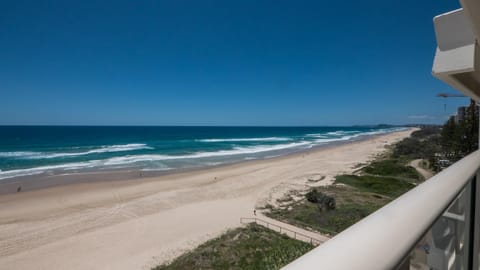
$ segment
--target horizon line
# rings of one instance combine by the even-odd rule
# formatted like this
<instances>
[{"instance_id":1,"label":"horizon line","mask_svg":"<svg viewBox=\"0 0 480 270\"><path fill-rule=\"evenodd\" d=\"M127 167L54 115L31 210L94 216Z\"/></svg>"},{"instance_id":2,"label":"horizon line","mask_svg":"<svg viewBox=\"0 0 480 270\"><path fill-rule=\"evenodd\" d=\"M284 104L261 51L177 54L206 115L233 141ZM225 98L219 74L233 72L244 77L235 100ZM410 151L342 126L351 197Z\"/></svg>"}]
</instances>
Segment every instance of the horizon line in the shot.
<instances>
[{"instance_id":1,"label":"horizon line","mask_svg":"<svg viewBox=\"0 0 480 270\"><path fill-rule=\"evenodd\" d=\"M5 125L0 123L0 127L364 127L387 126L399 127L408 126L439 126L443 124L436 124L414 123L408 124L366 124L344 125L107 125L109 124L103 125L88 125L79 124L81 125L73 124L7 124Z\"/></svg>"}]
</instances>

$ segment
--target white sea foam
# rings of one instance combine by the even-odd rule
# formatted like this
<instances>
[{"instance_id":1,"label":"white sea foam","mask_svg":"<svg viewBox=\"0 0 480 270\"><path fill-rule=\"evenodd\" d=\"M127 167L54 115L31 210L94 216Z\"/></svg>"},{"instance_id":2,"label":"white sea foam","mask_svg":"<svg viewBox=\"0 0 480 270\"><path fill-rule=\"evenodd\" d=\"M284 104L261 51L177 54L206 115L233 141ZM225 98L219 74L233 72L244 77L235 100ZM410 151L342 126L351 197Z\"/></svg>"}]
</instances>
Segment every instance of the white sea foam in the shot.
<instances>
[{"instance_id":1,"label":"white sea foam","mask_svg":"<svg viewBox=\"0 0 480 270\"><path fill-rule=\"evenodd\" d=\"M405 130L405 128L393 128L391 129L383 129L367 132L355 132L343 133L343 135L339 132L335 133L336 136L326 136L326 134L308 134L316 139L312 141L304 141L273 145L263 145L238 147L228 150L224 150L208 152L200 152L184 155L168 155L154 154L132 155L117 157L113 157L102 160L93 160L89 161L36 167L26 169L6 170L0 170L0 180L15 177L41 174L47 172L55 170L66 171L79 169L98 168L119 168L131 164L143 162L153 162L153 166L143 169L160 170L167 170L172 169L161 163L161 161L172 160L193 159L239 155L244 155L295 148L309 148L315 145L328 143L338 141L345 141L360 136L381 134L391 132ZM0 152L0 157L27 158L25 157L48 158L74 156L79 156L98 153L128 151L142 149L152 149L144 144L126 144L124 145L115 145L107 146L82 152L70 153L59 153L21 152ZM249 140L258 139L282 139L279 137L273 137L269 138L252 138ZM255 158L247 155L244 159ZM218 139L209 139L213 141Z\"/></svg>"},{"instance_id":2,"label":"white sea foam","mask_svg":"<svg viewBox=\"0 0 480 270\"><path fill-rule=\"evenodd\" d=\"M27 169L23 170L14 170L0 173L0 180L6 179L9 178L25 176L34 175L43 173L43 171L39 171L31 169Z\"/></svg>"},{"instance_id":3,"label":"white sea foam","mask_svg":"<svg viewBox=\"0 0 480 270\"><path fill-rule=\"evenodd\" d=\"M0 180L10 178L24 176L35 175L44 173L55 170L64 171L83 169L96 168L122 168L120 167L115 167L115 165L125 165L135 163L141 161L155 161L160 159L150 157L152 158L132 158L128 159L118 158L111 158L103 160L94 160L82 162L68 163L56 165L42 166L32 168L24 169L20 169L4 171L0 171ZM165 170L172 169L164 165L156 163L155 166L155 170Z\"/></svg>"},{"instance_id":4,"label":"white sea foam","mask_svg":"<svg viewBox=\"0 0 480 270\"><path fill-rule=\"evenodd\" d=\"M17 151L13 152L0 152L0 157L5 158L17 157L21 157L30 156L38 154L38 152L24 151Z\"/></svg>"},{"instance_id":5,"label":"white sea foam","mask_svg":"<svg viewBox=\"0 0 480 270\"><path fill-rule=\"evenodd\" d=\"M344 135L353 134L361 134L361 131L335 131L333 132L329 132L325 134L327 135L340 136Z\"/></svg>"},{"instance_id":6,"label":"white sea foam","mask_svg":"<svg viewBox=\"0 0 480 270\"><path fill-rule=\"evenodd\" d=\"M225 156L233 155L250 154L265 152L281 150L298 147L310 145L312 142L303 141L299 142L285 144L273 145L263 145L244 147L236 147L231 150L225 150L214 152L201 152L191 155L183 157L190 157L197 158L202 157Z\"/></svg>"},{"instance_id":7,"label":"white sea foam","mask_svg":"<svg viewBox=\"0 0 480 270\"><path fill-rule=\"evenodd\" d=\"M307 137L324 138L332 138L332 137L348 135L353 134L358 134L361 132L359 131L331 131L333 132L322 133L318 133L306 134Z\"/></svg>"},{"instance_id":8,"label":"white sea foam","mask_svg":"<svg viewBox=\"0 0 480 270\"><path fill-rule=\"evenodd\" d=\"M134 155L118 157L114 157L109 159L104 162L104 165L115 165L132 163L150 161L174 160L185 159L192 159L205 158L225 156L240 155L245 154L252 154L271 151L283 150L285 149L303 146L307 146L311 144L310 142L298 142L294 143L266 146L266 145L246 147L236 147L230 150L223 150L212 152L198 152L186 155L162 155L158 154L138 155Z\"/></svg>"},{"instance_id":9,"label":"white sea foam","mask_svg":"<svg viewBox=\"0 0 480 270\"><path fill-rule=\"evenodd\" d=\"M171 168L165 167L163 168L145 168L140 170L143 171L147 171L145 172L154 171L152 172L157 171L162 171L171 170Z\"/></svg>"},{"instance_id":10,"label":"white sea foam","mask_svg":"<svg viewBox=\"0 0 480 270\"><path fill-rule=\"evenodd\" d=\"M138 150L145 149L154 149L144 144L125 144L123 145L117 145L103 146L99 148L81 152L67 152L59 153L37 152L0 152L0 157L12 157L22 159L47 159L67 157L72 157L88 155L93 154L114 152L118 152Z\"/></svg>"},{"instance_id":11,"label":"white sea foam","mask_svg":"<svg viewBox=\"0 0 480 270\"><path fill-rule=\"evenodd\" d=\"M211 139L199 139L195 141L204 142L240 142L259 141L288 141L292 140L291 138L277 137L267 137L263 138L239 138Z\"/></svg>"},{"instance_id":12,"label":"white sea foam","mask_svg":"<svg viewBox=\"0 0 480 270\"><path fill-rule=\"evenodd\" d=\"M268 145L245 147L239 147L229 150L223 150L212 152L199 152L186 155L163 155L157 154L135 155L131 155L118 157L114 157L102 160L94 160L83 162L61 164L57 165L43 166L26 169L21 169L5 171L0 171L0 179L39 174L54 170L71 170L80 169L110 167L115 166L132 164L142 162L156 162L168 160L193 159L226 156L248 154L280 150L297 147L307 146L311 145L311 142L299 142L286 144L266 146ZM166 167L160 169L171 169ZM156 164L157 166L162 164Z\"/></svg>"},{"instance_id":13,"label":"white sea foam","mask_svg":"<svg viewBox=\"0 0 480 270\"><path fill-rule=\"evenodd\" d=\"M215 166L220 165L225 163L223 162L208 162L204 165L211 166Z\"/></svg>"},{"instance_id":14,"label":"white sea foam","mask_svg":"<svg viewBox=\"0 0 480 270\"><path fill-rule=\"evenodd\" d=\"M268 155L270 156L265 156L265 158L270 159L268 158L273 158L281 156L282 155Z\"/></svg>"},{"instance_id":15,"label":"white sea foam","mask_svg":"<svg viewBox=\"0 0 480 270\"><path fill-rule=\"evenodd\" d=\"M3 179L22 176L27 176L32 175L41 174L47 171L54 170L71 170L78 169L93 168L99 164L98 159L93 161L84 162L70 163L57 165L43 166L26 169L21 169L2 171L0 173L0 180Z\"/></svg>"},{"instance_id":16,"label":"white sea foam","mask_svg":"<svg viewBox=\"0 0 480 270\"><path fill-rule=\"evenodd\" d=\"M304 136L311 137L321 139L326 139L324 140L317 140L317 142L325 142L342 140L346 140L361 136L373 135L382 134L399 131L406 130L406 128L386 128L384 129L380 129L373 131L364 131L364 132L356 130L346 131L335 131L324 133L315 133L307 134Z\"/></svg>"},{"instance_id":17,"label":"white sea foam","mask_svg":"<svg viewBox=\"0 0 480 270\"><path fill-rule=\"evenodd\" d=\"M321 144L333 142L340 141L345 141L350 139L354 137L352 136L344 136L346 137L336 138L327 138L317 139L316 138L315 143L319 143Z\"/></svg>"},{"instance_id":18,"label":"white sea foam","mask_svg":"<svg viewBox=\"0 0 480 270\"><path fill-rule=\"evenodd\" d=\"M167 155L160 155L152 154L150 155L134 155L128 156L114 157L104 160L103 164L104 166L123 165L136 163L141 162L150 162L157 161L166 160Z\"/></svg>"},{"instance_id":19,"label":"white sea foam","mask_svg":"<svg viewBox=\"0 0 480 270\"><path fill-rule=\"evenodd\" d=\"M308 137L321 138L326 138L330 137L328 135L319 133L320 134L307 134L304 136Z\"/></svg>"},{"instance_id":20,"label":"white sea foam","mask_svg":"<svg viewBox=\"0 0 480 270\"><path fill-rule=\"evenodd\" d=\"M320 138L315 140L316 143L322 143L320 144L338 141L343 141L350 140L357 137L364 136L378 135L383 134L405 130L407 129L405 128L389 128L387 129L381 129L373 131L364 132L352 131L347 131L331 132L328 134L333 135L344 135L346 136L338 137L321 137L319 136L316 138Z\"/></svg>"},{"instance_id":21,"label":"white sea foam","mask_svg":"<svg viewBox=\"0 0 480 270\"><path fill-rule=\"evenodd\" d=\"M360 135L375 135L388 133L392 132L396 132L405 130L408 128L403 128L399 127L401 128L391 128L381 129L373 131L363 133Z\"/></svg>"}]
</instances>

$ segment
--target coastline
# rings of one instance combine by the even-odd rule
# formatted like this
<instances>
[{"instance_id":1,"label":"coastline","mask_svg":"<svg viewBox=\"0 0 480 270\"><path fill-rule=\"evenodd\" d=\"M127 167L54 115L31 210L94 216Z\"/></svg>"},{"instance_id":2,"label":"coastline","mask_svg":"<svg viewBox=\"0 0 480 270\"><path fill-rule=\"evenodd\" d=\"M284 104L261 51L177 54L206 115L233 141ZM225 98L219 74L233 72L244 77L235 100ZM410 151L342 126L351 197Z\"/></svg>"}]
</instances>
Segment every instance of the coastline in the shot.
<instances>
[{"instance_id":1,"label":"coastline","mask_svg":"<svg viewBox=\"0 0 480 270\"><path fill-rule=\"evenodd\" d=\"M331 142L327 144L313 146L312 148L295 151L264 158L257 158L231 162L215 165L201 167L197 167L167 170L149 171L126 169L108 170L104 170L85 172L79 172L60 174L48 174L24 176L0 180L0 196L4 195L17 193L17 189L20 185L22 192L26 192L66 185L116 181L135 180L141 181L163 176L182 173L197 172L220 168L226 168L237 165L253 163L268 160L275 160L292 157L299 155L303 155L323 149L327 149L341 145L374 139L380 136L391 134L387 133L385 134L365 135L346 141Z\"/></svg>"},{"instance_id":2,"label":"coastline","mask_svg":"<svg viewBox=\"0 0 480 270\"><path fill-rule=\"evenodd\" d=\"M164 171L175 172L187 169L195 169L250 160L264 159L303 151L313 147L354 140L372 135L404 130L405 127L301 127L296 128L292 127L144 127L140 129L133 127L35 127L24 126L16 128L7 126L5 133L9 135L0 142L0 182L48 179L51 176L77 175L81 178L81 174L102 173L102 178L114 178L103 173L117 174L121 179L125 172L134 171L152 176L160 174ZM52 139L59 134L63 134L62 138ZM38 133L38 136L28 135Z\"/></svg>"},{"instance_id":3,"label":"coastline","mask_svg":"<svg viewBox=\"0 0 480 270\"><path fill-rule=\"evenodd\" d=\"M410 135L414 128L409 130L374 136L361 140L311 149L304 152L266 159L254 160L206 168L142 178L131 178L119 181L109 181L104 178L85 183L79 183L42 188L32 191L0 196L0 259L0 264L9 269L38 268L61 269L146 269L169 260L227 229L240 226L238 219L243 216L251 216L253 209L275 200L290 190L305 188L309 177L326 176L315 184L326 185L332 182L335 175L353 170L356 164L365 162L384 151L385 147Z\"/></svg>"}]
</instances>

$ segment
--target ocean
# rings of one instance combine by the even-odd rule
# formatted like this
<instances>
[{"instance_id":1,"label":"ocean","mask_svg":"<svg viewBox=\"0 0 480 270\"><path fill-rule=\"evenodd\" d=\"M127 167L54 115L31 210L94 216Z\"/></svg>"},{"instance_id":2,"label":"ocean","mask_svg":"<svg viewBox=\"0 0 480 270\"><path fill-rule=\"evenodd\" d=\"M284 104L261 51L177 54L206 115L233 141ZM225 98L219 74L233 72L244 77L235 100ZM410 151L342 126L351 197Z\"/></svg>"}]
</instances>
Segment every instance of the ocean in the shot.
<instances>
[{"instance_id":1,"label":"ocean","mask_svg":"<svg viewBox=\"0 0 480 270\"><path fill-rule=\"evenodd\" d=\"M301 151L314 147L360 139L366 136L381 134L402 130L402 127L153 127L47 126L0 126L0 180L18 177L47 174L72 174L84 172L119 170L162 171L206 167L248 160L269 158Z\"/></svg>"}]
</instances>

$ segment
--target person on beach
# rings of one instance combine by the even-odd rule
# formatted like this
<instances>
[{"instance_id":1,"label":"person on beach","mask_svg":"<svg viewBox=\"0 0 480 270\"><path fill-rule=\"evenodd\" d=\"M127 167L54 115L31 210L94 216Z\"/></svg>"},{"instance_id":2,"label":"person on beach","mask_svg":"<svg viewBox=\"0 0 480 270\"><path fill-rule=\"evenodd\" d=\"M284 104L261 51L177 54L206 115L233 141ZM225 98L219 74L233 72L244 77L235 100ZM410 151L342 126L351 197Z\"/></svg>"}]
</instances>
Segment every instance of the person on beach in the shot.
<instances>
[{"instance_id":1,"label":"person on beach","mask_svg":"<svg viewBox=\"0 0 480 270\"><path fill-rule=\"evenodd\" d=\"M256 216L256 209L253 210L254 216Z\"/></svg>"}]
</instances>

